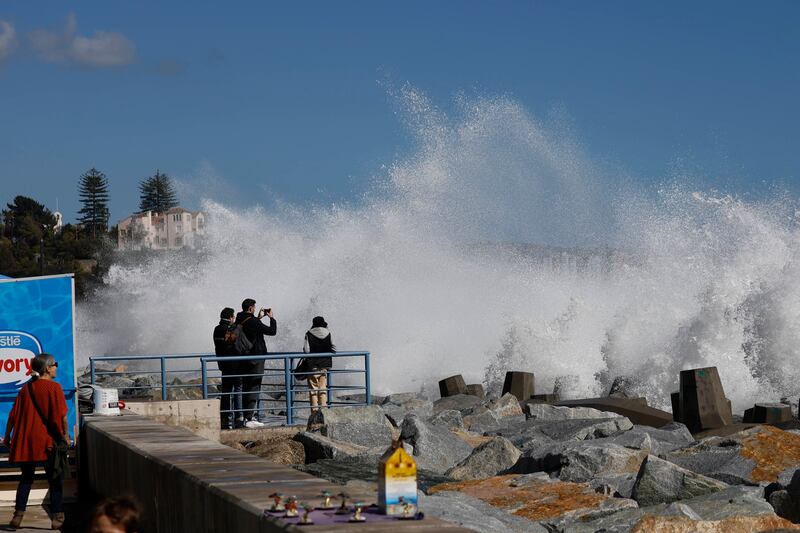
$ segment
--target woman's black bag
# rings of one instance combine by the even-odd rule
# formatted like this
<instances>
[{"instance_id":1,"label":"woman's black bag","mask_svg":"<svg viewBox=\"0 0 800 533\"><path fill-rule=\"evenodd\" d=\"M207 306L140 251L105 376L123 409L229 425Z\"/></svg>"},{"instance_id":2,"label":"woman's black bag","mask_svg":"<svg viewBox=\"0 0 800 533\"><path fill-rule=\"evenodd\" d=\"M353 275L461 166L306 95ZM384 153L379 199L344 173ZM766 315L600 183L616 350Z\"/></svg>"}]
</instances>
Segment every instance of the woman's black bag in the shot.
<instances>
[{"instance_id":1,"label":"woman's black bag","mask_svg":"<svg viewBox=\"0 0 800 533\"><path fill-rule=\"evenodd\" d=\"M308 380L309 374L304 374L312 370L310 367L309 362L307 358L302 358L293 372L295 372L295 379L302 381Z\"/></svg>"},{"instance_id":2,"label":"woman's black bag","mask_svg":"<svg viewBox=\"0 0 800 533\"><path fill-rule=\"evenodd\" d=\"M46 464L46 471L49 480L56 480L62 476L69 477L69 465L68 458L69 444L65 442L64 437L44 416L33 393L32 381L28 383L28 393L35 409L39 415L54 442L54 447L48 453Z\"/></svg>"}]
</instances>

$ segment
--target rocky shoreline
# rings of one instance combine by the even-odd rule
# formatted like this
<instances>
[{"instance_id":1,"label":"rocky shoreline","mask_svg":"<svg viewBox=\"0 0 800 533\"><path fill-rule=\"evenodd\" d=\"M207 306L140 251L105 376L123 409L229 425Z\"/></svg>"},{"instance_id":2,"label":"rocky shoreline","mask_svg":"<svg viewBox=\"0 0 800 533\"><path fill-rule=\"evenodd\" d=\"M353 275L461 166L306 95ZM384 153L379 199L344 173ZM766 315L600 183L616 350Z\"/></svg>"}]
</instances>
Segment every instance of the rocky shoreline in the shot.
<instances>
[{"instance_id":1,"label":"rocky shoreline","mask_svg":"<svg viewBox=\"0 0 800 533\"><path fill-rule=\"evenodd\" d=\"M763 424L729 424L713 432L723 435L694 436L684 424L672 421L658 427L635 423L619 413L588 407L555 405L538 400L520 401L511 394L485 399L475 395L457 394L432 401L416 393L402 393L374 399L374 405L322 411L312 416L305 431L287 432L295 451L294 462L301 444L304 463L294 467L341 484L374 484L377 478L377 458L399 436L419 464L420 509L425 513L477 531L590 532L729 532L793 530L800 521L800 431ZM647 404L637 399L617 400L626 409Z\"/></svg>"},{"instance_id":2,"label":"rocky shoreline","mask_svg":"<svg viewBox=\"0 0 800 533\"><path fill-rule=\"evenodd\" d=\"M681 391L672 396L676 415L648 407L646 399L629 397L618 387L611 390L614 396L559 402L555 394L533 396L532 385L485 398L481 387L440 386L443 396L434 400L422 393L406 392L371 398L372 405L322 410L312 415L305 428L290 427L224 432L223 443L346 486L376 488L378 457L399 437L418 463L420 508L424 513L477 531L608 533L637 532L727 532L800 530L800 427L795 404L757 404L741 416L732 415L716 372L693 370L681 373ZM706 380L705 389L690 386L699 375ZM337 401L364 401L363 397L337 397Z\"/></svg>"}]
</instances>

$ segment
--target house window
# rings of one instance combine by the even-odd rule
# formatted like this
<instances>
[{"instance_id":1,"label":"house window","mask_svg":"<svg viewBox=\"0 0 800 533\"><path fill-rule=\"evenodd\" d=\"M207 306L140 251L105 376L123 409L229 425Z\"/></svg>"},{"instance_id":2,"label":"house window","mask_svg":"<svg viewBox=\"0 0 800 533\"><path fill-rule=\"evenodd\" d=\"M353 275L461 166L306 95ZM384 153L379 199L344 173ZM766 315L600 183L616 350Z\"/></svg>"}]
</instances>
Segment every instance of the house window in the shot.
<instances>
[{"instance_id":1,"label":"house window","mask_svg":"<svg viewBox=\"0 0 800 533\"><path fill-rule=\"evenodd\" d=\"M175 238L175 246L177 247L181 247L183 244L183 238L179 236Z\"/></svg>"},{"instance_id":2,"label":"house window","mask_svg":"<svg viewBox=\"0 0 800 533\"><path fill-rule=\"evenodd\" d=\"M183 231L182 227L182 224L178 224L176 227L177 232L181 232Z\"/></svg>"}]
</instances>

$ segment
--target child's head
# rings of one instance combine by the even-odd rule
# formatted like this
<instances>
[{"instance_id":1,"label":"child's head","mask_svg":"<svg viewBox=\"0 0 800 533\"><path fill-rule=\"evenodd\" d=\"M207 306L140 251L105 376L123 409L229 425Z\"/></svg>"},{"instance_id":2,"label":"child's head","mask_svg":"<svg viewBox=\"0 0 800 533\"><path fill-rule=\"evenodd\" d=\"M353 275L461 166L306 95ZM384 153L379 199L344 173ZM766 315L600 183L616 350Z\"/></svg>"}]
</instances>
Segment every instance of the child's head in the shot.
<instances>
[{"instance_id":1,"label":"child's head","mask_svg":"<svg viewBox=\"0 0 800 533\"><path fill-rule=\"evenodd\" d=\"M315 327L320 327L327 328L328 326L327 322L325 320L322 316L317 316L313 318L312 323L312 327L317 328Z\"/></svg>"},{"instance_id":2,"label":"child's head","mask_svg":"<svg viewBox=\"0 0 800 533\"><path fill-rule=\"evenodd\" d=\"M90 533L138 533L140 525L140 513L138 504L133 498L127 497L118 497L114 498L109 498L99 503L95 508L89 530Z\"/></svg>"}]
</instances>

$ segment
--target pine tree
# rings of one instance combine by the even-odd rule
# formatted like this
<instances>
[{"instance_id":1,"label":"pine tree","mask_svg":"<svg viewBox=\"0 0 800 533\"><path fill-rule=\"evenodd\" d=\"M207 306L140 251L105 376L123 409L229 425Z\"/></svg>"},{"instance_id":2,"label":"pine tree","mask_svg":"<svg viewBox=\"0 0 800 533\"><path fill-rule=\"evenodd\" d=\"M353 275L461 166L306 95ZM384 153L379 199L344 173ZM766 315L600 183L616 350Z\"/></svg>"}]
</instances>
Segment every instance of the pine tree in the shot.
<instances>
[{"instance_id":1,"label":"pine tree","mask_svg":"<svg viewBox=\"0 0 800 533\"><path fill-rule=\"evenodd\" d=\"M161 173L157 170L154 176L144 179L140 184L140 204L139 208L140 212L144 212L151 211L159 213L164 213L179 204L171 180L168 175Z\"/></svg>"},{"instance_id":2,"label":"pine tree","mask_svg":"<svg viewBox=\"0 0 800 533\"><path fill-rule=\"evenodd\" d=\"M93 167L81 176L79 182L79 196L82 207L78 212L80 222L91 231L92 238L96 239L98 231L102 234L108 230L109 213L108 204L109 197L108 190L108 183L105 175Z\"/></svg>"}]
</instances>

